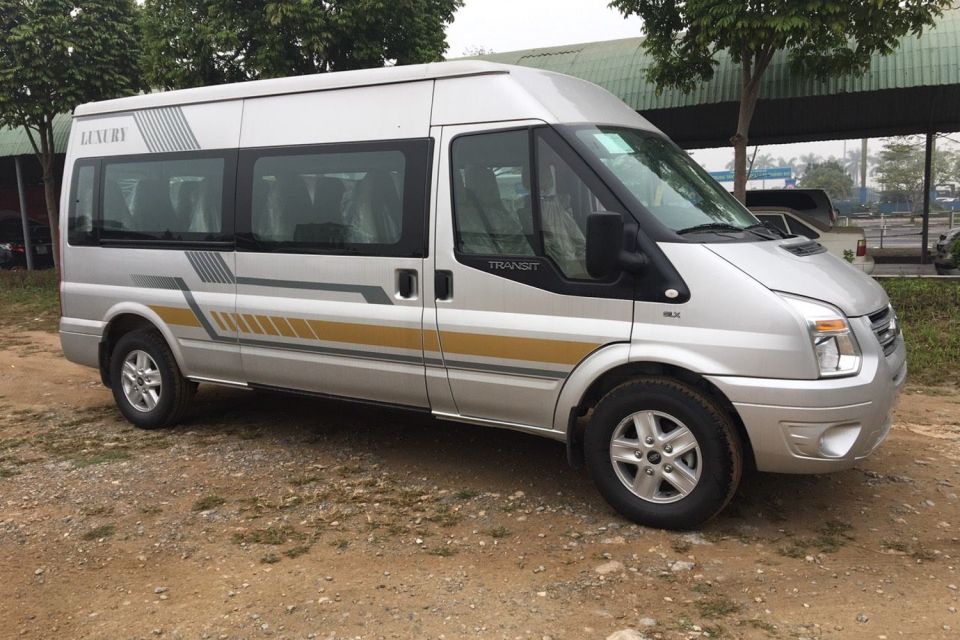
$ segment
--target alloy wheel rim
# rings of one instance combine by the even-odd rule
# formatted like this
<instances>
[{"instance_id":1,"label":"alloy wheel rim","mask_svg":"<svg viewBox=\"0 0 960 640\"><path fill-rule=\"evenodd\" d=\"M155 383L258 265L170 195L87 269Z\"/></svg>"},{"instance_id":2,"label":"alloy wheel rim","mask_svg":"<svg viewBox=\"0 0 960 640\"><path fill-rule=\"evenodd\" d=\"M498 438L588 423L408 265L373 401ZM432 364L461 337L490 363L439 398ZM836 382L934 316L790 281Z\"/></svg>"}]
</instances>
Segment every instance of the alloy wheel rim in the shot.
<instances>
[{"instance_id":1,"label":"alloy wheel rim","mask_svg":"<svg viewBox=\"0 0 960 640\"><path fill-rule=\"evenodd\" d=\"M664 412L643 410L631 414L621 421L613 433L610 443L610 458L617 477L630 492L645 501L661 504L673 503L683 499L693 492L700 480L702 468L702 458L699 444L691 430L680 420Z\"/></svg>"},{"instance_id":2,"label":"alloy wheel rim","mask_svg":"<svg viewBox=\"0 0 960 640\"><path fill-rule=\"evenodd\" d=\"M124 394L129 404L138 411L145 413L152 411L157 405L160 398L162 387L162 381L159 368L151 356L143 350L134 350L127 355L122 365L121 372L121 382Z\"/></svg>"}]
</instances>

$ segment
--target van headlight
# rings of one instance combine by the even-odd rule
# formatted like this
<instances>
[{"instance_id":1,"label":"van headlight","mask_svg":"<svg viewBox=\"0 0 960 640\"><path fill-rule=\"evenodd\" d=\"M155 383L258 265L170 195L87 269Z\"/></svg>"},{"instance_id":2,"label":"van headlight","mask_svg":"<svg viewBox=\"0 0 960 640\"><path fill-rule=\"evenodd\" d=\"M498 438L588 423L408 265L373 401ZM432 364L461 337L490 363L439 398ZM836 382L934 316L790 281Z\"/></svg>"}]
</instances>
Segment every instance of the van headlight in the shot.
<instances>
[{"instance_id":1,"label":"van headlight","mask_svg":"<svg viewBox=\"0 0 960 640\"><path fill-rule=\"evenodd\" d=\"M808 330L821 377L832 377L853 375L859 372L861 361L861 354L858 343L846 318L841 311L825 303L780 293L780 295L804 320Z\"/></svg>"}]
</instances>

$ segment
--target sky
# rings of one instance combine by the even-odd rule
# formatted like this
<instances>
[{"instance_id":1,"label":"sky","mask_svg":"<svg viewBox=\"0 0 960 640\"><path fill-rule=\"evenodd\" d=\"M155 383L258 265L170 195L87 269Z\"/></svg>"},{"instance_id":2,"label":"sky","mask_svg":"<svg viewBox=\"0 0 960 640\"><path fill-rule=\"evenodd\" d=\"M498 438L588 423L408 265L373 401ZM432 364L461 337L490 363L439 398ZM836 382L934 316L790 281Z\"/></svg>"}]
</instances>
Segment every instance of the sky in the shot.
<instances>
[{"instance_id":1,"label":"sky","mask_svg":"<svg viewBox=\"0 0 960 640\"><path fill-rule=\"evenodd\" d=\"M636 16L626 19L617 11L608 7L609 0L466 0L465 5L456 13L454 21L447 31L448 48L447 59L471 54L478 48L498 52L642 36L642 23ZM834 141L765 146L760 148L759 153L767 153L776 158L796 158L809 153L815 153L826 158L830 156L843 157L845 150L859 149L860 140L850 141ZM732 148L694 150L693 157L710 171L723 170L732 158ZM874 139L869 142L869 155L878 153L882 145L882 140ZM767 181L767 187L782 186L783 181ZM731 189L733 183L725 184Z\"/></svg>"}]
</instances>

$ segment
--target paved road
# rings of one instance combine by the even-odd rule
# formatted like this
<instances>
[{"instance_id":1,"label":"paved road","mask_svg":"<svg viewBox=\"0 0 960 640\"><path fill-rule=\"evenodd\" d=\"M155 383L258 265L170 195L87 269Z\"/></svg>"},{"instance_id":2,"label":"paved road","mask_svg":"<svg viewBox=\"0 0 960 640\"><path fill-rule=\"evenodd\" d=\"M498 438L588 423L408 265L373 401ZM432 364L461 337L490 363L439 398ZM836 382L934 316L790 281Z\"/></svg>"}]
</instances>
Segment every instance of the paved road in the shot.
<instances>
[{"instance_id":1,"label":"paved road","mask_svg":"<svg viewBox=\"0 0 960 640\"><path fill-rule=\"evenodd\" d=\"M920 246L922 229L921 220L919 215L912 224L909 217L882 218L850 218L850 226L863 227L869 248L908 248ZM948 218L931 218L929 229L929 242L928 247L932 248L941 234L951 226ZM956 216L956 223L960 226L960 216Z\"/></svg>"}]
</instances>

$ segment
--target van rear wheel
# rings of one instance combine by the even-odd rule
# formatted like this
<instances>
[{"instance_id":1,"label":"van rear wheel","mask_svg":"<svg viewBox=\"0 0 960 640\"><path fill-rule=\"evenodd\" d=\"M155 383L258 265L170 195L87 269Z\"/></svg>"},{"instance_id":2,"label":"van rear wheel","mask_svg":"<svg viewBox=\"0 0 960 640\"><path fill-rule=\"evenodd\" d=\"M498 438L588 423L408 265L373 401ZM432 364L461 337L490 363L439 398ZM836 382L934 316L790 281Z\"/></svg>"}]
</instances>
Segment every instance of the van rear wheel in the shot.
<instances>
[{"instance_id":1,"label":"van rear wheel","mask_svg":"<svg viewBox=\"0 0 960 640\"><path fill-rule=\"evenodd\" d=\"M130 332L119 339L111 354L110 379L115 402L123 415L136 426L146 430L175 425L182 416L194 392L195 385L183 376L170 349L161 335L155 330L139 330Z\"/></svg>"},{"instance_id":2,"label":"van rear wheel","mask_svg":"<svg viewBox=\"0 0 960 640\"><path fill-rule=\"evenodd\" d=\"M613 389L596 406L584 437L584 449L588 469L599 491L611 505L626 518L643 525L672 529L687 529L698 526L720 512L734 495L741 477L743 454L736 429L729 417L706 395L690 386L668 379L646 378L631 381Z\"/></svg>"}]
</instances>

